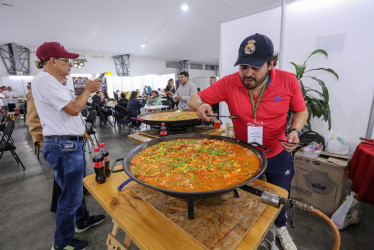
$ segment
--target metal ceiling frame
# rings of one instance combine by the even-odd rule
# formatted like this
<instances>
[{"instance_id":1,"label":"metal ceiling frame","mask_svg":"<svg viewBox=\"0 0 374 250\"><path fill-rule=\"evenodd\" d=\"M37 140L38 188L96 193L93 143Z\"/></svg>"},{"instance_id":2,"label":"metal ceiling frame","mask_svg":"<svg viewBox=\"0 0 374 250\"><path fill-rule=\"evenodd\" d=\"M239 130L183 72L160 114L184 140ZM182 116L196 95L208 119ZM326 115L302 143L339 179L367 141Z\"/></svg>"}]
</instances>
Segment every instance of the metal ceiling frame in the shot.
<instances>
[{"instance_id":1,"label":"metal ceiling frame","mask_svg":"<svg viewBox=\"0 0 374 250\"><path fill-rule=\"evenodd\" d=\"M14 43L9 43L0 46L0 55L9 75L29 75L30 73L30 51L29 49Z\"/></svg>"},{"instance_id":2,"label":"metal ceiling frame","mask_svg":"<svg viewBox=\"0 0 374 250\"><path fill-rule=\"evenodd\" d=\"M114 61L118 77L119 76L129 76L130 74L130 63L131 55L129 54L125 54L121 55L113 56Z\"/></svg>"}]
</instances>

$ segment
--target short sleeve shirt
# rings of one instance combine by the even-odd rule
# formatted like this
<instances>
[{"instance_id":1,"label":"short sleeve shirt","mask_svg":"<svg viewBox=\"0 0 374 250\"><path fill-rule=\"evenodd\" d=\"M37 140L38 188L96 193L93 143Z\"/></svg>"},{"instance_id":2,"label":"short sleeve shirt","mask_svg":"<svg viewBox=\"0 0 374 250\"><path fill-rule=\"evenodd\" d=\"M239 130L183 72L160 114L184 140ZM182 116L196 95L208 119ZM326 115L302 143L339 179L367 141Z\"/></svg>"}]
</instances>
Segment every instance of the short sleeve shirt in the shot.
<instances>
[{"instance_id":1,"label":"short sleeve shirt","mask_svg":"<svg viewBox=\"0 0 374 250\"><path fill-rule=\"evenodd\" d=\"M85 123L81 114L77 116L73 116L64 111L63 108L72 101L75 101L75 96L74 91L69 89L65 84L65 86L49 73L42 71L37 74L32 82L32 91L35 103L41 122L43 129L43 136L58 135L77 135L82 136L85 131Z\"/></svg>"},{"instance_id":2,"label":"short sleeve shirt","mask_svg":"<svg viewBox=\"0 0 374 250\"><path fill-rule=\"evenodd\" d=\"M180 84L176 92L175 93L174 97L177 96L181 96L181 100L179 102L178 107L182 108L183 109L189 109L189 107L187 104L187 103L189 99L193 94L197 93L197 89L195 85L193 83L189 82L188 82L183 85L184 84Z\"/></svg>"},{"instance_id":3,"label":"short sleeve shirt","mask_svg":"<svg viewBox=\"0 0 374 250\"><path fill-rule=\"evenodd\" d=\"M279 139L286 139L285 133L288 109L294 112L299 112L305 110L306 106L300 88L299 84L294 74L274 68L270 72L270 81L267 85L256 111L256 118L257 122L263 122L263 145L270 150L266 155L268 158L276 155L284 149L280 144ZM248 122L254 122L254 116L251 98L249 91L243 84L241 80L238 72L222 78L214 84L198 93L204 103L213 104L224 100L228 105L231 115L239 115L239 118L233 120L234 129L237 137L239 140L247 142L247 128ZM256 105L259 97L253 96L255 105Z\"/></svg>"}]
</instances>

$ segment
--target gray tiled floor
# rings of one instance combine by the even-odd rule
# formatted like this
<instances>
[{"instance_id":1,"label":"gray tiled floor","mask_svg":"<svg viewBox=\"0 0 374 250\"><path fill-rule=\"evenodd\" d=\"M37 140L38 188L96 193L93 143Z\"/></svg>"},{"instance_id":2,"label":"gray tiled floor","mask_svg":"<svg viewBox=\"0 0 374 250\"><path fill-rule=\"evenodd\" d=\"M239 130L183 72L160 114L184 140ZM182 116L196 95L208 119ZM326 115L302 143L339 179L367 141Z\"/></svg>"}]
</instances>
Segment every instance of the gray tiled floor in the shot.
<instances>
[{"instance_id":1,"label":"gray tiled floor","mask_svg":"<svg viewBox=\"0 0 374 250\"><path fill-rule=\"evenodd\" d=\"M6 152L0 162L0 250L17 249L50 249L53 243L53 238L55 227L55 214L50 212L51 198L53 182L53 171L48 167L41 154L39 162L35 155L31 137L28 132L27 127L23 125L23 121L17 121L16 128L13 136L16 142L17 149L16 151L26 167L26 171L23 171L22 167L17 165L10 153ZM333 235L328 225L315 215L297 210L296 215L296 229L288 229L299 249L331 249L333 242ZM374 206L366 203L361 203L360 223L341 231L341 249L374 249L373 233L374 215ZM106 142L112 159L123 157L135 144L127 139L127 130L123 130L120 136L115 129L109 126L96 126L99 142ZM106 243L107 233L111 230L112 222L108 216L104 223L77 236L90 242L90 249L106 249ZM92 196L86 196L87 204L91 214L106 213ZM89 153L87 153L88 164L87 169L88 173L92 175L93 171Z\"/></svg>"}]
</instances>

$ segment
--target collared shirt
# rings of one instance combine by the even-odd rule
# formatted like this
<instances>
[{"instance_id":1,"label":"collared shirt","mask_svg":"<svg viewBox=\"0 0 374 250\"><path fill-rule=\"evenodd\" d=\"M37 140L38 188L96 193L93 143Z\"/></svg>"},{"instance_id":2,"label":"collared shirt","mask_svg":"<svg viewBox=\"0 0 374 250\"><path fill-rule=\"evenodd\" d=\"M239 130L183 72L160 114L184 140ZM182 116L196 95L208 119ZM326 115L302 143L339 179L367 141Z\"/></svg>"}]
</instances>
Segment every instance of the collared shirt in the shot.
<instances>
[{"instance_id":1,"label":"collared shirt","mask_svg":"<svg viewBox=\"0 0 374 250\"><path fill-rule=\"evenodd\" d=\"M6 99L4 99L5 97L6 96L2 93L0 93L0 109L2 105L3 106L6 106Z\"/></svg>"},{"instance_id":2,"label":"collared shirt","mask_svg":"<svg viewBox=\"0 0 374 250\"><path fill-rule=\"evenodd\" d=\"M270 71L270 76L271 80L266 87L256 111L256 118L257 122L263 122L263 145L271 151L265 155L269 158L276 155L283 150L278 139L286 139L285 135L287 115L289 108L294 112L302 112L306 107L300 88L299 84L294 74L274 68ZM254 122L254 114L249 90L243 85L238 72L221 79L206 89L198 93L204 103L213 104L224 100L228 105L231 115L239 115L239 118L233 120L234 127L237 138L242 141L247 142L247 128L248 122ZM259 97L253 96L256 105Z\"/></svg>"},{"instance_id":3,"label":"collared shirt","mask_svg":"<svg viewBox=\"0 0 374 250\"><path fill-rule=\"evenodd\" d=\"M40 118L43 129L43 136L58 135L73 135L82 136L85 131L85 123L81 114L77 116L73 116L64 111L63 108L72 101L75 101L75 96L74 91L69 89L67 85L65 86L53 76L45 71L40 71L32 81L32 94L34 98L36 108Z\"/></svg>"},{"instance_id":4,"label":"collared shirt","mask_svg":"<svg viewBox=\"0 0 374 250\"><path fill-rule=\"evenodd\" d=\"M7 100L6 98L7 104L15 104L17 99L13 97L17 97L17 94L13 91L3 91L3 94L7 96L8 98Z\"/></svg>"},{"instance_id":5,"label":"collared shirt","mask_svg":"<svg viewBox=\"0 0 374 250\"><path fill-rule=\"evenodd\" d=\"M178 88L173 97L174 98L177 96L181 96L181 100L179 102L178 107L184 109L189 109L189 107L187 104L187 103L189 99L193 94L197 93L197 89L195 85L193 83L189 82L185 83L187 84L180 84Z\"/></svg>"}]
</instances>

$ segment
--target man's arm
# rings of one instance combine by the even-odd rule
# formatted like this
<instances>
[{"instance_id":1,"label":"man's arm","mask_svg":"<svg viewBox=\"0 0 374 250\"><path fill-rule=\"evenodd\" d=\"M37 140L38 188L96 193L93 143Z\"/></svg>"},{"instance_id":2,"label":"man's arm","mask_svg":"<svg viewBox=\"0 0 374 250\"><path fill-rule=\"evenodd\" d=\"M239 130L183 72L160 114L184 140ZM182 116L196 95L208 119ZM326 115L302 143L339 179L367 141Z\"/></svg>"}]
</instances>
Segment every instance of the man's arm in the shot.
<instances>
[{"instance_id":1,"label":"man's arm","mask_svg":"<svg viewBox=\"0 0 374 250\"><path fill-rule=\"evenodd\" d=\"M306 108L305 110L298 112L294 113L293 116L291 123L291 129L295 129L302 130L308 118L308 112ZM288 134L287 141L290 142L294 143L298 143L300 142L299 137L299 135L297 131L292 131ZM285 150L285 151L290 152L297 148L297 145L288 143L286 142L282 142L281 144Z\"/></svg>"},{"instance_id":2,"label":"man's arm","mask_svg":"<svg viewBox=\"0 0 374 250\"><path fill-rule=\"evenodd\" d=\"M188 101L188 106L192 109L190 110L196 111L200 118L207 121L210 121L214 119L214 117L207 117L207 115L214 115L212 108L209 104L203 102L200 96L196 93L190 97Z\"/></svg>"},{"instance_id":3,"label":"man's arm","mask_svg":"<svg viewBox=\"0 0 374 250\"><path fill-rule=\"evenodd\" d=\"M93 81L87 81L86 83L86 87L82 94L75 100L77 101L70 101L63 109L64 111L73 116L77 116L85 106L87 102L90 95L100 89L101 85L101 79L96 79Z\"/></svg>"}]
</instances>

